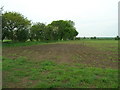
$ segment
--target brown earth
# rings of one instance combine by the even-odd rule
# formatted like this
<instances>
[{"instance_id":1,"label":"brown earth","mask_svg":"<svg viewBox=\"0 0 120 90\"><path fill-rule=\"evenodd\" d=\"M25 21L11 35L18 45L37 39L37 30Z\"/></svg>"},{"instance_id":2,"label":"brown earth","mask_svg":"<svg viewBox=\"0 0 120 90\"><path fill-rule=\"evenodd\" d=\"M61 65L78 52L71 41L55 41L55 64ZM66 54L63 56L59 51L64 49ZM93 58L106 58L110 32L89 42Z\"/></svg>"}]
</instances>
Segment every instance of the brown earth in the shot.
<instances>
[{"instance_id":1,"label":"brown earth","mask_svg":"<svg viewBox=\"0 0 120 90\"><path fill-rule=\"evenodd\" d=\"M2 51L3 57L5 57L12 58L13 60L21 56L24 57L25 57L29 60L35 60L33 61L38 62L42 60L53 60L57 62L58 63L71 63L69 64L78 63L85 64L89 66L92 66L106 68L116 68L114 69L118 68L118 64L117 62L113 62L114 58L117 58L117 54L115 54L109 51L102 51L95 49L96 48L86 46L82 44L49 44L45 45L39 45L29 46L19 47L15 47L3 48L3 53ZM109 58L109 56L115 57L113 58Z\"/></svg>"}]
</instances>

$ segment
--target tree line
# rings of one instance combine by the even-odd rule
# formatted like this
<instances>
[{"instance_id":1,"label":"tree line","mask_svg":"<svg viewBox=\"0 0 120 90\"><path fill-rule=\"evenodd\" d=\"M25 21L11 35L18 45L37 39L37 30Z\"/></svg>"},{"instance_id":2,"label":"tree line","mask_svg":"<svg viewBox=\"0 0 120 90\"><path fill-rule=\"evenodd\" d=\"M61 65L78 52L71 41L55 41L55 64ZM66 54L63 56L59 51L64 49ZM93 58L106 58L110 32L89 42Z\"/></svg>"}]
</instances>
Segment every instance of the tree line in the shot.
<instances>
[{"instance_id":1,"label":"tree line","mask_svg":"<svg viewBox=\"0 0 120 90\"><path fill-rule=\"evenodd\" d=\"M47 25L46 25L43 23L38 22L34 23L30 23L32 22L29 20L21 14L16 12L6 12L2 14L2 41L7 38L8 39L13 41L17 41L24 42L28 40L29 38L32 41L38 41L55 40L73 40L78 34L77 30L76 32L75 23L73 21L69 20L62 20L52 21L52 23L51 23Z\"/></svg>"},{"instance_id":2,"label":"tree line","mask_svg":"<svg viewBox=\"0 0 120 90\"><path fill-rule=\"evenodd\" d=\"M99 37L93 36L95 37L76 37L75 40L86 39L99 40L120 40L120 37L119 36L113 37Z\"/></svg>"}]
</instances>

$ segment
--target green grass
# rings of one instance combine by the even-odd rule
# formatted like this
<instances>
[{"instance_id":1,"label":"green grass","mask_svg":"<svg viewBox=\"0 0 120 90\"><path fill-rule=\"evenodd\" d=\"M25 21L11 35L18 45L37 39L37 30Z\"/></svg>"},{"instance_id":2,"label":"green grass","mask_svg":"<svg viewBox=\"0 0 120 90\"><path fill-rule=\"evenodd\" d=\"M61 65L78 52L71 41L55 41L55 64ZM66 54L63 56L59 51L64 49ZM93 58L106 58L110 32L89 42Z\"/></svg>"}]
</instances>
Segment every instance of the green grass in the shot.
<instances>
[{"instance_id":1,"label":"green grass","mask_svg":"<svg viewBox=\"0 0 120 90\"><path fill-rule=\"evenodd\" d=\"M113 47L113 46L117 47L118 45L118 41L116 40L70 40L66 41L48 41L42 42L38 41L34 41L30 42L32 41L22 42L15 42L7 41L9 42L4 42L2 46L5 47L12 47L27 46L35 45L48 44L56 44L54 43L59 44L81 44L91 46L101 47L101 44L104 45L102 47L104 47L105 45L105 47L109 45L109 46Z\"/></svg>"},{"instance_id":2,"label":"green grass","mask_svg":"<svg viewBox=\"0 0 120 90\"><path fill-rule=\"evenodd\" d=\"M16 47L27 46L36 45L49 44L53 44L59 42L64 42L62 41L33 41L19 42L13 42L9 40L6 40L2 42L2 46L3 48L6 47Z\"/></svg>"},{"instance_id":3,"label":"green grass","mask_svg":"<svg viewBox=\"0 0 120 90\"><path fill-rule=\"evenodd\" d=\"M41 44L44 44L46 42L36 42L38 41L34 42L29 41L27 42L8 42L4 43L6 42L2 43L2 47L15 47L28 46Z\"/></svg>"},{"instance_id":4,"label":"green grass","mask_svg":"<svg viewBox=\"0 0 120 90\"><path fill-rule=\"evenodd\" d=\"M5 76L5 78L3 78L3 82L5 82L5 84L3 84L3 88L11 87L8 85L14 85L18 87L28 88L93 88L117 88L118 86L118 71L115 69L105 69L93 67L87 67L86 65L80 64L71 64L73 65L65 64L58 64L50 60L45 60L38 62L31 61L26 59L26 58L21 57L19 58L14 60L6 58L3 58L3 72L6 73ZM25 79L26 78L28 79Z\"/></svg>"},{"instance_id":5,"label":"green grass","mask_svg":"<svg viewBox=\"0 0 120 90\"><path fill-rule=\"evenodd\" d=\"M8 58L3 58L3 64L2 62L3 67L2 68L4 73L3 82L6 82L3 85L4 88L11 87L11 85L19 87L28 88L54 88L58 87L63 88L117 88L118 86L118 70L116 69L111 69L109 68L105 69L93 67L89 67L86 65L81 64L77 63L69 64L56 64L58 63L51 61L53 60L44 60L39 62L35 62L30 60L26 60L28 59L24 57L20 57L18 58L13 60ZM16 42L3 43L3 47L6 48L13 47L30 46L34 45L53 44L81 44L86 46L93 47L99 50L107 52L110 52L115 55L107 55L106 56L110 61L110 59L114 59L113 62L118 62L116 61L117 57L116 56L114 56L118 53L118 41L116 40L74 40L72 41L61 41L53 42L55 41L47 42L24 42L26 43L18 42L14 43ZM77 60L81 58L82 57L76 56L71 57L75 60ZM55 56L58 58L61 56ZM15 56L16 56L16 54L12 55Z\"/></svg>"}]
</instances>

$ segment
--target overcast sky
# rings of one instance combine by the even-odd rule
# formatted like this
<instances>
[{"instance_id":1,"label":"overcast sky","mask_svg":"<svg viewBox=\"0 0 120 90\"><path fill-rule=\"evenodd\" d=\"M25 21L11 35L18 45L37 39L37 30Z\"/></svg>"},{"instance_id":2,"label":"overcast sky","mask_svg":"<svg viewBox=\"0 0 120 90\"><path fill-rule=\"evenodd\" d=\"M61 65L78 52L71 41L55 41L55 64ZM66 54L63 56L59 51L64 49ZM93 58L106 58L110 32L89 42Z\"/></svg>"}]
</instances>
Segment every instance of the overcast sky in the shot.
<instances>
[{"instance_id":1,"label":"overcast sky","mask_svg":"<svg viewBox=\"0 0 120 90\"><path fill-rule=\"evenodd\" d=\"M117 36L118 34L118 1L120 0L1 0L0 2L1 6L4 6L4 11L14 11L18 12L22 14L30 20L32 20L32 22L40 22L48 24L55 20L71 20L75 22L75 26L79 34L78 36L100 36Z\"/></svg>"}]
</instances>

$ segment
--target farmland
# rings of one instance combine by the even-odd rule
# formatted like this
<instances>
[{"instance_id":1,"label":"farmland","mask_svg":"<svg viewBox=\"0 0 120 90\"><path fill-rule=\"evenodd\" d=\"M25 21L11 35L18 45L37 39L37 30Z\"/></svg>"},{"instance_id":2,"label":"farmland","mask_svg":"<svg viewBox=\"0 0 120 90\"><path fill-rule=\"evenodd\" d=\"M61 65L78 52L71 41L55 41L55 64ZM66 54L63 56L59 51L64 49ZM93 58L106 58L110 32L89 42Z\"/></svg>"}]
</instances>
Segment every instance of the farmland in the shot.
<instances>
[{"instance_id":1,"label":"farmland","mask_svg":"<svg viewBox=\"0 0 120 90\"><path fill-rule=\"evenodd\" d=\"M48 42L33 42L19 43L3 43L3 53L2 51L3 57L3 87L6 88L117 88L118 86L118 41L116 40L74 40L72 41L66 41Z\"/></svg>"}]
</instances>

